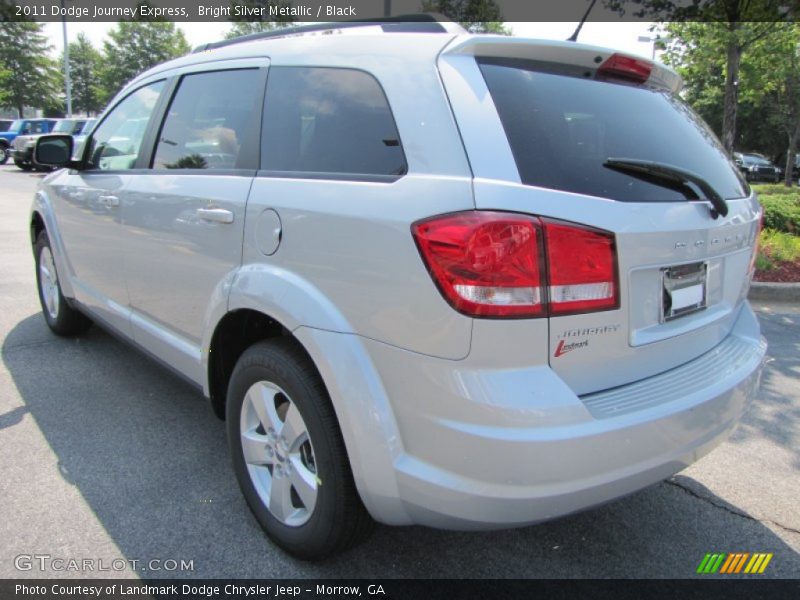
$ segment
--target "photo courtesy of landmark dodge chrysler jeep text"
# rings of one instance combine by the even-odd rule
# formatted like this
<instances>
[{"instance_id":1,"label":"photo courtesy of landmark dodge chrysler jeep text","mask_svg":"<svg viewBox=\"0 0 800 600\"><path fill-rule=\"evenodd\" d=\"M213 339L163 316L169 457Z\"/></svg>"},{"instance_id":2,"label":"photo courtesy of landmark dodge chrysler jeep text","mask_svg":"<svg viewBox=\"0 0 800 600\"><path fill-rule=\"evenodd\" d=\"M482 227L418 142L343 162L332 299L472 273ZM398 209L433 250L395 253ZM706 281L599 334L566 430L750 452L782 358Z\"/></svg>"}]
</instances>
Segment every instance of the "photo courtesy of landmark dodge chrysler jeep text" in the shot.
<instances>
[{"instance_id":1,"label":"photo courtesy of landmark dodge chrysler jeep text","mask_svg":"<svg viewBox=\"0 0 800 600\"><path fill-rule=\"evenodd\" d=\"M469 34L451 23L397 22L308 26L212 44L139 75L114 99L73 161L71 136L45 135L35 149L37 163L65 167L44 178L33 201L30 229L44 319L57 335L76 335L95 322L125 338L202 389L218 416L225 418L234 470L252 513L275 543L299 557L316 558L342 550L362 537L371 523L476 529L522 526L597 505L665 479L710 451L732 431L756 392L766 347L747 299L761 214L757 199L704 123L675 95L681 83L675 72L648 60L576 43ZM344 35L313 35L335 26Z\"/></svg>"}]
</instances>

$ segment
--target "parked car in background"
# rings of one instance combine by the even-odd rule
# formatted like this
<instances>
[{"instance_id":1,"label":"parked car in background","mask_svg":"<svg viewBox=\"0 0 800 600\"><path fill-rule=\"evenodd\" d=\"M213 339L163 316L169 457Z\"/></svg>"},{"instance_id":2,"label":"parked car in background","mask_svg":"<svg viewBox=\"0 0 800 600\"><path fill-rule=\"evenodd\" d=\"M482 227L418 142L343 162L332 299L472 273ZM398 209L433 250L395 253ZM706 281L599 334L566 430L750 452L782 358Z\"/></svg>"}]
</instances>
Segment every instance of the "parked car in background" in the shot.
<instances>
[{"instance_id":1,"label":"parked car in background","mask_svg":"<svg viewBox=\"0 0 800 600\"><path fill-rule=\"evenodd\" d=\"M76 335L98 322L173 368L205 393L217 415L226 419L231 459L244 497L261 526L281 547L302 558L317 558L342 550L367 533L371 517L386 524L466 529L507 528L554 518L623 496L669 477L706 454L731 432L756 394L766 347L747 299L762 211L756 198L705 124L679 99L680 77L663 64L578 43L468 34L455 24L432 22L424 34L419 22L355 35L298 36L313 25L221 42L138 75L111 103L75 161L71 135L42 136L36 146L36 160L63 168L41 180L28 223L44 320L56 335Z\"/></svg>"},{"instance_id":2,"label":"parked car in background","mask_svg":"<svg viewBox=\"0 0 800 600\"><path fill-rule=\"evenodd\" d=\"M33 150L39 137L47 133L74 135L80 133L88 119L82 118L70 118L53 120L54 124L50 131L41 131L18 135L12 143L12 152L15 165L19 168L25 170L30 170L38 166L34 164L33 157Z\"/></svg>"},{"instance_id":3,"label":"parked car in background","mask_svg":"<svg viewBox=\"0 0 800 600\"><path fill-rule=\"evenodd\" d=\"M776 183L782 179L783 170L777 166L764 156L752 153L740 153L736 152L733 156L736 164L744 175L747 181L758 182L769 182Z\"/></svg>"},{"instance_id":4,"label":"parked car in background","mask_svg":"<svg viewBox=\"0 0 800 600\"><path fill-rule=\"evenodd\" d=\"M12 149L12 144L19 135L40 134L49 133L53 128L57 120L55 119L19 119L12 122L7 131L0 132L0 164L5 164L11 155Z\"/></svg>"},{"instance_id":5,"label":"parked car in background","mask_svg":"<svg viewBox=\"0 0 800 600\"><path fill-rule=\"evenodd\" d=\"M0 119L0 132L8 131L11 125L14 121L15 120L7 119Z\"/></svg>"},{"instance_id":6,"label":"parked car in background","mask_svg":"<svg viewBox=\"0 0 800 600\"><path fill-rule=\"evenodd\" d=\"M76 134L73 134L74 146L74 150L73 152L75 159L81 156L86 139L91 132L98 120L92 117L91 119L87 119L80 131Z\"/></svg>"}]
</instances>

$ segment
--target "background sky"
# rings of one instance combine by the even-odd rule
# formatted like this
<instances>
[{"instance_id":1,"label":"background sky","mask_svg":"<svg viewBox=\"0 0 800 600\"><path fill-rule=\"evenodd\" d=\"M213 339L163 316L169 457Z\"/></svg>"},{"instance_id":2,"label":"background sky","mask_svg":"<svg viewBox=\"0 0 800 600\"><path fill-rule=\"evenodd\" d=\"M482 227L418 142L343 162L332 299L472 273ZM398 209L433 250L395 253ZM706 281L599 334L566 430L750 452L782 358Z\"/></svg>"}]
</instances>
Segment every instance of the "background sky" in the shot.
<instances>
[{"instance_id":1,"label":"background sky","mask_svg":"<svg viewBox=\"0 0 800 600\"><path fill-rule=\"evenodd\" d=\"M650 57L653 45L648 42L638 42L637 37L651 35L648 29L651 24L642 22L589 22L584 25L579 38L580 42L602 46ZM576 27L577 22L542 23L538 22L507 23L512 29L515 36L563 40L570 36ZM201 22L199 23L179 23L178 27L183 30L189 44L193 47L222 39L231 24L223 22ZM67 23L68 39L73 42L78 33L84 32L96 47L101 49L103 40L115 23ZM45 23L45 31L53 48L53 56L59 56L63 49L61 23Z\"/></svg>"}]
</instances>

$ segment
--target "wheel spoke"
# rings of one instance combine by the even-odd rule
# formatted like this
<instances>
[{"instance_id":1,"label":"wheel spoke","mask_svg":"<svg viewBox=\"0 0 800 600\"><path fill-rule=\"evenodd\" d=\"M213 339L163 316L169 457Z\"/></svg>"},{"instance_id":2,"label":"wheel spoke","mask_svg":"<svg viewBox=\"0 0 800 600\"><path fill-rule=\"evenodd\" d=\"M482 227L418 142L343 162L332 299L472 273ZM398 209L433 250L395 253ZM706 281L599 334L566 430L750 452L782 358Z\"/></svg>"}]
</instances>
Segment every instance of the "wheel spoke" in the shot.
<instances>
[{"instance_id":1,"label":"wheel spoke","mask_svg":"<svg viewBox=\"0 0 800 600\"><path fill-rule=\"evenodd\" d=\"M247 399L253 407L257 415L259 421L266 431L272 429L277 432L282 425L275 408L275 397L278 392L276 388L262 383L261 385L253 386L248 393Z\"/></svg>"},{"instance_id":2,"label":"wheel spoke","mask_svg":"<svg viewBox=\"0 0 800 600\"><path fill-rule=\"evenodd\" d=\"M275 517L285 523L295 510L291 500L291 483L288 477L278 471L278 467L274 469L271 481L269 503L268 507Z\"/></svg>"},{"instance_id":3,"label":"wheel spoke","mask_svg":"<svg viewBox=\"0 0 800 600\"><path fill-rule=\"evenodd\" d=\"M316 474L311 472L302 462L298 454L290 458L292 466L289 477L292 485L306 508L309 512L313 511L316 501L318 489L317 478Z\"/></svg>"},{"instance_id":4,"label":"wheel spoke","mask_svg":"<svg viewBox=\"0 0 800 600\"><path fill-rule=\"evenodd\" d=\"M42 277L42 281L48 283L48 285L51 281L51 278L50 273L47 267L44 263L44 260L40 265L40 273Z\"/></svg>"},{"instance_id":5,"label":"wheel spoke","mask_svg":"<svg viewBox=\"0 0 800 600\"><path fill-rule=\"evenodd\" d=\"M303 419L294 403L290 403L281 429L279 433L286 441L290 452L296 451L299 447L308 437L307 429Z\"/></svg>"},{"instance_id":6,"label":"wheel spoke","mask_svg":"<svg viewBox=\"0 0 800 600\"><path fill-rule=\"evenodd\" d=\"M271 451L268 451L268 445L269 441L267 436L259 434L254 430L250 430L241 434L242 448L245 462L252 465L265 465L272 464L275 459L271 455Z\"/></svg>"}]
</instances>

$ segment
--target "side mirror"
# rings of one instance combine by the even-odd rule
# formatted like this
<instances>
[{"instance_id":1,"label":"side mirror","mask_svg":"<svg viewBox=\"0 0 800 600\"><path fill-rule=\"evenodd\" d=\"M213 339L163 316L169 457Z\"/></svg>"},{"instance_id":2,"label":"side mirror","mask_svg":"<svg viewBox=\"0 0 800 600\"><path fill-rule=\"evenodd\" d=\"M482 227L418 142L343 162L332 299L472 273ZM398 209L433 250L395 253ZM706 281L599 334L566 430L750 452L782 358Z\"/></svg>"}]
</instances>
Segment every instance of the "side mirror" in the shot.
<instances>
[{"instance_id":1,"label":"side mirror","mask_svg":"<svg viewBox=\"0 0 800 600\"><path fill-rule=\"evenodd\" d=\"M73 145L74 143L71 135L57 134L45 135L38 138L34 151L34 163L58 168L62 167L75 166L76 162L72 161Z\"/></svg>"}]
</instances>

